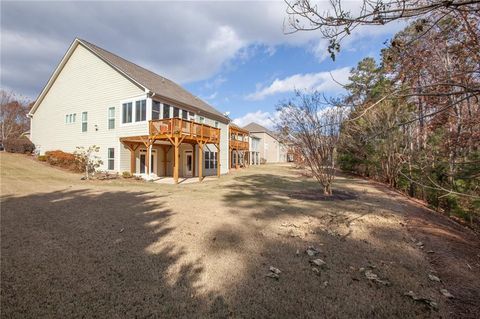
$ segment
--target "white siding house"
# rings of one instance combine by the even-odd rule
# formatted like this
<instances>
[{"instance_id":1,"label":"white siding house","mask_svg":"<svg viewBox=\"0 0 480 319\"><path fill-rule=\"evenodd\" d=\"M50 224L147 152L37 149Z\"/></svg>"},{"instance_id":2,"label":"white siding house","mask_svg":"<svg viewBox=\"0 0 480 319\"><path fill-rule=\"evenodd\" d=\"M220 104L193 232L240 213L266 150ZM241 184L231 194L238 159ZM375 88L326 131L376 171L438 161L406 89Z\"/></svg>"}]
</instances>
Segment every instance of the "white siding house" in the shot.
<instances>
[{"instance_id":1,"label":"white siding house","mask_svg":"<svg viewBox=\"0 0 480 319\"><path fill-rule=\"evenodd\" d=\"M84 40L75 39L35 103L29 115L31 119L31 139L40 154L50 150L75 151L76 147L96 145L100 147L99 155L103 162L100 169L119 172L135 170L132 173L143 174L150 172L155 176L172 176L174 168L173 150L168 139L151 141L150 149L141 143L132 153L127 144L122 142L125 138L136 137L138 142L149 136L149 124L150 120L161 121L165 118L179 118L181 123L197 122L211 126L213 131L220 129L219 139L212 145L205 140L203 159L203 176L228 173L228 131L229 119L212 107L169 80L123 59ZM181 143L179 147L178 169L180 176L198 175L199 146L192 143ZM218 146L220 150L220 162L216 163ZM148 151L151 155L151 161L144 159Z\"/></svg>"}]
</instances>

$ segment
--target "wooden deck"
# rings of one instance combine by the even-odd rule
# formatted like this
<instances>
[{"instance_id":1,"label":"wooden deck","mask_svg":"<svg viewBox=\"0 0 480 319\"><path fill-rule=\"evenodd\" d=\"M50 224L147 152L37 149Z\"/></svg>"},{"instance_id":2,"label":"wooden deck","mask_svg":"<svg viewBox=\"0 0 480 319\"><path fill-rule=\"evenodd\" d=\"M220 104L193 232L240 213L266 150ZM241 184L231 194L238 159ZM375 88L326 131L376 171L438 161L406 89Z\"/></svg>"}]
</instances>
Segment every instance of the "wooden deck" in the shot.
<instances>
[{"instance_id":1,"label":"wooden deck","mask_svg":"<svg viewBox=\"0 0 480 319\"><path fill-rule=\"evenodd\" d=\"M229 140L230 162L230 168L236 167L236 169L240 168L239 162L242 161L244 166L247 166L249 153L249 131L241 128L235 125L231 125L229 129ZM234 158L237 160L233 163Z\"/></svg>"},{"instance_id":2,"label":"wooden deck","mask_svg":"<svg viewBox=\"0 0 480 319\"><path fill-rule=\"evenodd\" d=\"M150 158L151 146L157 141L168 141L174 149L174 157L173 178L176 184L179 179L179 148L182 143L186 143L199 146L198 159L198 175L200 182L203 178L203 148L205 144L212 144L216 146L217 150L217 175L220 176L220 129L208 125L179 118L164 119L152 120L148 122L149 130L149 135L124 137L119 140L131 151L131 174L136 172L135 164L136 166L135 152L139 146L144 145L147 151L146 158L146 173L150 175Z\"/></svg>"}]
</instances>

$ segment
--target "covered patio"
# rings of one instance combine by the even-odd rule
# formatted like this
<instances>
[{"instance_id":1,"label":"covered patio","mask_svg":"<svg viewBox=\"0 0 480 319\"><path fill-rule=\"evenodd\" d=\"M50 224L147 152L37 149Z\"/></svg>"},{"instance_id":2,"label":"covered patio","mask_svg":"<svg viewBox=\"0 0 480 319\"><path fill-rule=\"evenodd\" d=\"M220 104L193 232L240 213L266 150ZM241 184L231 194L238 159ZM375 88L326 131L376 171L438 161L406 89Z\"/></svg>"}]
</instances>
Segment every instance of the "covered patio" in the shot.
<instances>
[{"instance_id":1,"label":"covered patio","mask_svg":"<svg viewBox=\"0 0 480 319\"><path fill-rule=\"evenodd\" d=\"M146 154L141 154L139 165L144 165L145 175L151 177L152 168L156 168L156 172L162 172L163 177L168 177L168 163L167 156L172 149L173 155L173 165L171 176L173 179L173 183L178 184L180 176L180 147L185 150L190 144L191 150L185 159L186 168L191 174L193 178L198 172L198 181L204 180L203 163L204 149L206 145L214 145L217 151L217 156L216 175L220 177L220 129L202 123L198 123L180 118L169 118L149 121L149 135L122 137L120 139L121 143L130 150L130 170L131 174L136 174L137 155L140 150ZM162 150L163 160L163 168L157 167L152 162L160 152L156 152L156 150Z\"/></svg>"}]
</instances>

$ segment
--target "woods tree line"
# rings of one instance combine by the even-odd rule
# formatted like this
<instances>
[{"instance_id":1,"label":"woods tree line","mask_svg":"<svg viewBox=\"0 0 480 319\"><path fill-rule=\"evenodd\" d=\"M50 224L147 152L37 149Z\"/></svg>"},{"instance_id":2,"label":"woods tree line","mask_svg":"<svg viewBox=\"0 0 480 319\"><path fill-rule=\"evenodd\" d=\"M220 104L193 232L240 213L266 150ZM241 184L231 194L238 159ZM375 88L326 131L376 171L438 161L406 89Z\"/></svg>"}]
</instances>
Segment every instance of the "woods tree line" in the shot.
<instances>
[{"instance_id":1,"label":"woods tree line","mask_svg":"<svg viewBox=\"0 0 480 319\"><path fill-rule=\"evenodd\" d=\"M381 53L380 61L370 58L363 59L351 72L344 97L333 99L319 98L320 93L297 93L296 97L280 105L280 120L277 128L282 131L286 142L301 153L304 164L317 174L328 175L337 165L342 169L382 182L411 196L425 201L435 209L472 221L480 216L480 7L477 1L396 1L411 10L397 11L378 1L365 1L362 11L356 16L341 10L340 1L332 1L334 12L322 15L307 1L293 2L292 25L297 30L320 30L330 39L332 58L339 49L339 41L360 24L382 24L402 17L407 11L419 17L395 36ZM326 111L344 114L341 120L329 121L331 116L323 117ZM326 155L324 151L325 145L334 141ZM295 112L302 115L297 120L290 115ZM324 127L330 127L330 134L325 134ZM315 153L321 158L318 162L311 153ZM306 143L302 140L314 140L314 143ZM324 187L326 183L317 178Z\"/></svg>"}]
</instances>

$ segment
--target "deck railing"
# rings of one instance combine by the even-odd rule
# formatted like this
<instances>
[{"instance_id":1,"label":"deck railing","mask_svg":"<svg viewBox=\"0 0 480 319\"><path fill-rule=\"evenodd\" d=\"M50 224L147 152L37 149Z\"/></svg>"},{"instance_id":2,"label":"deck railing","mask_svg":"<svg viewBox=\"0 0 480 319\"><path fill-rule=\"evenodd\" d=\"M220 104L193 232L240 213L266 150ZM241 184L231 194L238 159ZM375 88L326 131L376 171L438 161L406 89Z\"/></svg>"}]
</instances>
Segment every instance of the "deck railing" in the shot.
<instances>
[{"instance_id":1,"label":"deck railing","mask_svg":"<svg viewBox=\"0 0 480 319\"><path fill-rule=\"evenodd\" d=\"M249 143L246 141L242 141L234 139L230 139L229 144L230 142L230 148L240 150L248 150L249 148Z\"/></svg>"},{"instance_id":2,"label":"deck railing","mask_svg":"<svg viewBox=\"0 0 480 319\"><path fill-rule=\"evenodd\" d=\"M167 119L149 120L149 132L150 136L154 137L171 136L188 137L194 139L207 140L212 143L218 143L220 138L220 129L212 126L187 120L180 118L171 118Z\"/></svg>"}]
</instances>

